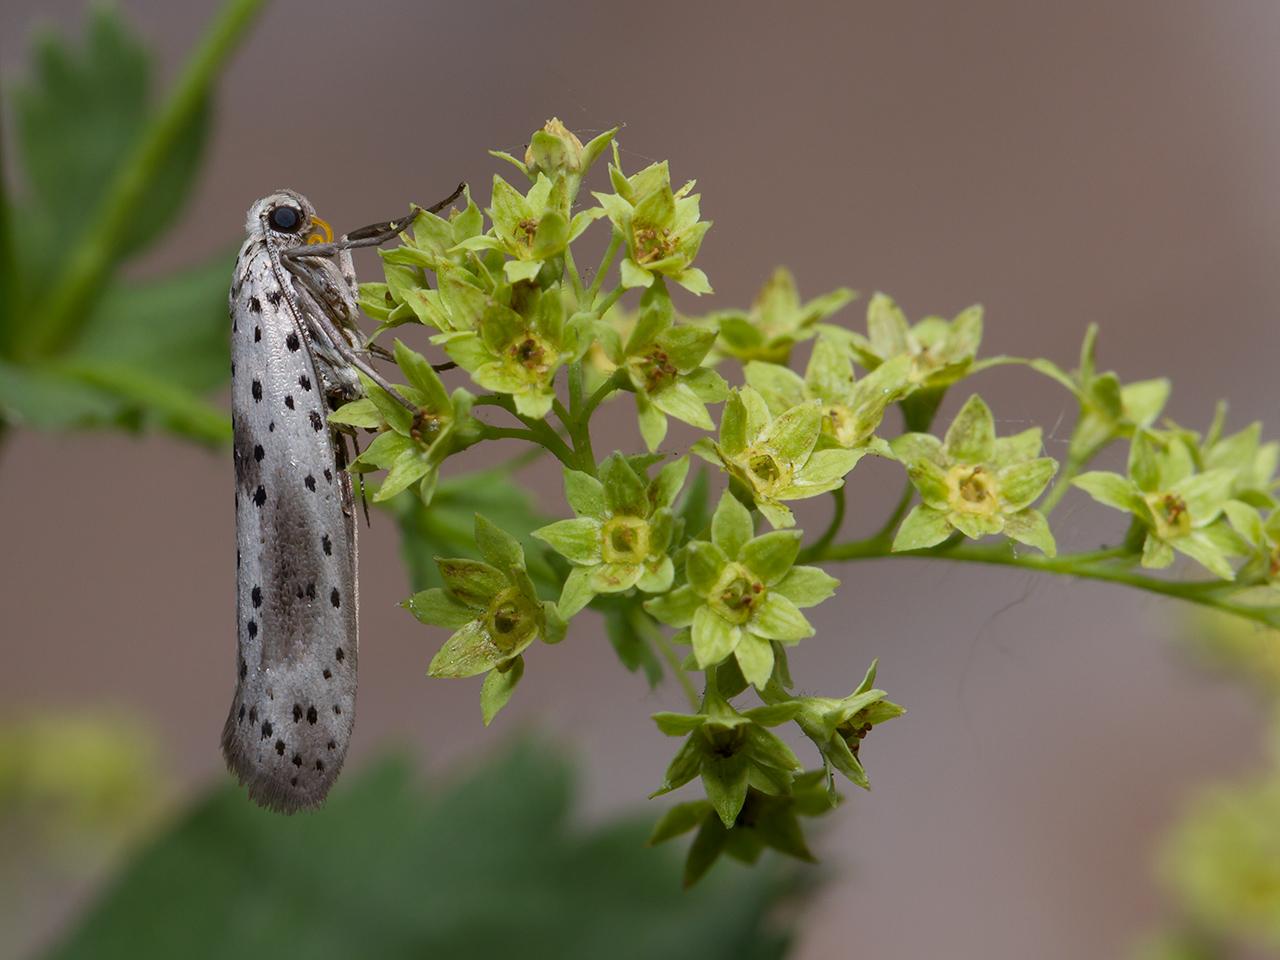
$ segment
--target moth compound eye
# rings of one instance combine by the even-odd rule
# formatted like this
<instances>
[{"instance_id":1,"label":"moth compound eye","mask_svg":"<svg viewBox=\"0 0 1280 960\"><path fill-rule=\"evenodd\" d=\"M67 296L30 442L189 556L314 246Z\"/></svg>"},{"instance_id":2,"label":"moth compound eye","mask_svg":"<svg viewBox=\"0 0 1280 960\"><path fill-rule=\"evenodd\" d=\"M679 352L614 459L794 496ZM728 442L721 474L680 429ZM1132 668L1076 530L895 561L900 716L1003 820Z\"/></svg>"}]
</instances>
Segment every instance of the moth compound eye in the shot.
<instances>
[{"instance_id":1,"label":"moth compound eye","mask_svg":"<svg viewBox=\"0 0 1280 960\"><path fill-rule=\"evenodd\" d=\"M289 206L279 206L272 209L269 215L269 223L274 230L287 233L297 232L303 221L302 212L297 208Z\"/></svg>"}]
</instances>

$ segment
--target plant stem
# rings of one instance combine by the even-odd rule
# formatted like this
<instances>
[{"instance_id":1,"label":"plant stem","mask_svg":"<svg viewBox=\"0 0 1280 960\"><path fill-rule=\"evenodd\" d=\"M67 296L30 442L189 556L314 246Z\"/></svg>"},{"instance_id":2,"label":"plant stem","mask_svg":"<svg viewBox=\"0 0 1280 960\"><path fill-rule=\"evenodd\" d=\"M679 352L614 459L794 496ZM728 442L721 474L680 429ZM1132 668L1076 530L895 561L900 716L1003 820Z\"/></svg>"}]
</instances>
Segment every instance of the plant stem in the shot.
<instances>
[{"instance_id":1,"label":"plant stem","mask_svg":"<svg viewBox=\"0 0 1280 960\"><path fill-rule=\"evenodd\" d=\"M564 254L565 260L565 269L569 276L576 301L580 307L583 301L584 287L570 247L566 246Z\"/></svg>"},{"instance_id":2,"label":"plant stem","mask_svg":"<svg viewBox=\"0 0 1280 960\"><path fill-rule=\"evenodd\" d=\"M906 514L915 494L915 487L909 481L904 484L904 488L899 500L890 516L875 535L875 539L885 541L889 540L894 530Z\"/></svg>"},{"instance_id":3,"label":"plant stem","mask_svg":"<svg viewBox=\"0 0 1280 960\"><path fill-rule=\"evenodd\" d=\"M1068 456L1063 469L1041 501L1037 504L1037 508L1046 518L1069 489L1072 481L1081 471L1086 462L1073 456Z\"/></svg>"},{"instance_id":4,"label":"plant stem","mask_svg":"<svg viewBox=\"0 0 1280 960\"><path fill-rule=\"evenodd\" d=\"M596 476L596 462L590 432L589 414L584 414L583 362L579 359L570 365L568 377L570 402L569 407L570 420L567 424L576 454L579 460L579 469Z\"/></svg>"},{"instance_id":5,"label":"plant stem","mask_svg":"<svg viewBox=\"0 0 1280 960\"><path fill-rule=\"evenodd\" d=\"M199 110L216 76L263 5L264 0L227 0L214 24L205 35L202 44L188 62L168 100L148 126L130 157L121 166L105 192L105 200L78 245L69 254L65 271L53 287L52 300L37 324L32 324L19 348L27 358L53 354L72 340L87 317L90 305L115 265L137 209L194 112Z\"/></svg>"},{"instance_id":6,"label":"plant stem","mask_svg":"<svg viewBox=\"0 0 1280 960\"><path fill-rule=\"evenodd\" d=\"M592 309L595 299L622 243L622 236L618 231L614 230L596 273L590 286L586 293L586 300L583 305L585 309ZM599 312L603 314L603 310Z\"/></svg>"},{"instance_id":7,"label":"plant stem","mask_svg":"<svg viewBox=\"0 0 1280 960\"><path fill-rule=\"evenodd\" d=\"M625 290L620 284L610 291L598 306L592 306L597 315L603 317L616 301L625 293Z\"/></svg>"},{"instance_id":8,"label":"plant stem","mask_svg":"<svg viewBox=\"0 0 1280 960\"><path fill-rule=\"evenodd\" d=\"M501 428L488 424L482 424L486 431L504 430L503 436L525 439L543 446L563 464L575 469L577 465L574 453L555 430L544 421L526 417L518 413L512 398L508 395L488 394L476 398L473 402L473 406L495 406L504 409L524 425L528 431L520 431L513 428Z\"/></svg>"},{"instance_id":9,"label":"plant stem","mask_svg":"<svg viewBox=\"0 0 1280 960\"><path fill-rule=\"evenodd\" d=\"M621 388L625 378L624 371L616 370L602 385L597 388L587 400L583 408L582 416L589 421L595 410L604 399L612 393Z\"/></svg>"},{"instance_id":10,"label":"plant stem","mask_svg":"<svg viewBox=\"0 0 1280 960\"><path fill-rule=\"evenodd\" d=\"M1154 593L1177 598L1232 614L1275 628L1280 628L1280 608L1255 606L1232 600L1230 594L1240 589L1241 583L1221 580L1175 581L1161 579L1136 572L1127 564L1120 564L1115 561L1136 559L1131 551L1121 548L1062 555L1052 558L1037 554L1017 554L1007 545L992 547L964 544L941 546L918 551L892 552L883 539L873 538L830 546L820 554L807 558L813 561L850 561L908 557L1003 566L1121 584Z\"/></svg>"},{"instance_id":11,"label":"plant stem","mask_svg":"<svg viewBox=\"0 0 1280 960\"><path fill-rule=\"evenodd\" d=\"M12 213L5 173L5 164L3 131L0 129L0 354L7 354L17 332L19 307L22 297L11 221Z\"/></svg>"},{"instance_id":12,"label":"plant stem","mask_svg":"<svg viewBox=\"0 0 1280 960\"><path fill-rule=\"evenodd\" d=\"M846 502L844 486L831 491L833 502L833 512L830 522L820 537L803 551L805 557L821 555L837 536L844 520L846 509Z\"/></svg>"}]
</instances>

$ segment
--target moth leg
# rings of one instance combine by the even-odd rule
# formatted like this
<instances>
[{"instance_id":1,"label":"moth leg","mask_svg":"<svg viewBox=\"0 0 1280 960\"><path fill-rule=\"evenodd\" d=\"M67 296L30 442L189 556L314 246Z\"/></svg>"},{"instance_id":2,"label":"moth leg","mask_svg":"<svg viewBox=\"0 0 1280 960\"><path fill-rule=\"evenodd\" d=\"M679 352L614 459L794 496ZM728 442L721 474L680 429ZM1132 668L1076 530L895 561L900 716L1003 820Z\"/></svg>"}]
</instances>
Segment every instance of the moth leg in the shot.
<instances>
[{"instance_id":1,"label":"moth leg","mask_svg":"<svg viewBox=\"0 0 1280 960\"><path fill-rule=\"evenodd\" d=\"M418 210L433 213L445 208L461 195L465 189L465 183L460 183L453 193L443 200L426 208L415 208L409 217L380 222L356 229L330 243L316 244L294 247L282 251L281 256L290 260L310 256L331 256L345 250L379 245L395 237L404 231L416 216Z\"/></svg>"}]
</instances>

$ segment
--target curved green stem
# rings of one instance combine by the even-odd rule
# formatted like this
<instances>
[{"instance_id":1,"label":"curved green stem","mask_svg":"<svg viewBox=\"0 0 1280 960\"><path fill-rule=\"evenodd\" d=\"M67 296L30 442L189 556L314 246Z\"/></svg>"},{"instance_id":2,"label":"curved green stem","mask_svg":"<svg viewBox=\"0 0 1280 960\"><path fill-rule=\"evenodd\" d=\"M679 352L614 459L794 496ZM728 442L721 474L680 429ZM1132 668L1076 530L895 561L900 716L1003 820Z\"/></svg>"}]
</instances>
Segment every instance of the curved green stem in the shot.
<instances>
[{"instance_id":1,"label":"curved green stem","mask_svg":"<svg viewBox=\"0 0 1280 960\"><path fill-rule=\"evenodd\" d=\"M21 354L31 357L51 355L71 341L88 314L89 306L115 266L138 207L191 117L199 110L217 74L262 6L265 0L228 0L180 77L170 97L144 133L132 155L121 166L106 190L104 201L80 243L70 252L62 275L52 288L55 292L39 323L31 326L24 341L19 345Z\"/></svg>"},{"instance_id":2,"label":"curved green stem","mask_svg":"<svg viewBox=\"0 0 1280 960\"><path fill-rule=\"evenodd\" d=\"M612 234L599 266L590 286L586 293L584 308L591 309L607 274L622 244L622 236L616 229ZM601 310L600 315L605 311Z\"/></svg>"},{"instance_id":3,"label":"curved green stem","mask_svg":"<svg viewBox=\"0 0 1280 960\"><path fill-rule=\"evenodd\" d=\"M565 465L574 468L578 467L574 453L555 430L544 421L531 418L519 414L511 397L507 395L487 394L476 398L473 402L473 406L494 406L505 410L522 423L527 429L522 431L517 428L502 428L487 424L482 424L484 431L490 431L489 435L523 439L543 446Z\"/></svg>"},{"instance_id":4,"label":"curved green stem","mask_svg":"<svg viewBox=\"0 0 1280 960\"><path fill-rule=\"evenodd\" d=\"M593 309L597 316L603 316L626 291L623 287L619 284L605 296L604 300L597 306L594 306Z\"/></svg>"},{"instance_id":5,"label":"curved green stem","mask_svg":"<svg viewBox=\"0 0 1280 960\"><path fill-rule=\"evenodd\" d=\"M892 552L882 539L870 538L831 546L810 560L816 561L850 561L893 558L919 558L1012 567L1125 585L1153 593L1177 598L1225 612L1275 628L1280 628L1280 608L1253 606L1230 598L1242 587L1240 583L1220 580L1178 581L1157 578L1135 571L1130 563L1117 563L1136 559L1133 553L1123 547L1050 557L1032 553L1018 554L1008 545L984 546L967 544L947 545L916 551Z\"/></svg>"},{"instance_id":6,"label":"curved green stem","mask_svg":"<svg viewBox=\"0 0 1280 960\"><path fill-rule=\"evenodd\" d=\"M842 485L831 492L833 500L833 511L831 519L827 527L818 539L802 551L804 559L821 555L833 541L838 534L843 522L846 511L845 489Z\"/></svg>"},{"instance_id":7,"label":"curved green stem","mask_svg":"<svg viewBox=\"0 0 1280 960\"><path fill-rule=\"evenodd\" d=\"M1053 509L1070 488L1072 480L1080 473L1086 462L1074 456L1068 456L1061 471L1048 491L1037 505L1037 509L1047 518Z\"/></svg>"}]
</instances>

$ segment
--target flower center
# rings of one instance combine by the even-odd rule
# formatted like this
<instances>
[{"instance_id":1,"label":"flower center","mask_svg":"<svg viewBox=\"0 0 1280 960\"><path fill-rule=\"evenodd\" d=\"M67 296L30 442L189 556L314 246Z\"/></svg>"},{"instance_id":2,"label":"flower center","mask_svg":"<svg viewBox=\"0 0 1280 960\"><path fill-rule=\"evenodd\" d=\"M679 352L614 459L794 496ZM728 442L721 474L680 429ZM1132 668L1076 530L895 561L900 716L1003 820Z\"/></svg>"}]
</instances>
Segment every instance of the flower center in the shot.
<instances>
[{"instance_id":1,"label":"flower center","mask_svg":"<svg viewBox=\"0 0 1280 960\"><path fill-rule=\"evenodd\" d=\"M496 646L503 652L510 652L538 626L529 602L516 588L508 588L495 596L489 605L486 617L489 634Z\"/></svg>"},{"instance_id":2,"label":"flower center","mask_svg":"<svg viewBox=\"0 0 1280 960\"><path fill-rule=\"evenodd\" d=\"M748 449L742 457L742 461L746 467L747 481L757 489L767 492L787 486L791 480L792 469L766 449Z\"/></svg>"},{"instance_id":3,"label":"flower center","mask_svg":"<svg viewBox=\"0 0 1280 960\"><path fill-rule=\"evenodd\" d=\"M518 222L516 226L515 238L517 242L527 247L531 247L538 227L538 221L530 218L525 218Z\"/></svg>"},{"instance_id":4,"label":"flower center","mask_svg":"<svg viewBox=\"0 0 1280 960\"><path fill-rule=\"evenodd\" d=\"M750 570L737 563L730 563L726 567L719 580L714 587L709 598L709 605L722 617L731 623L740 625L748 621L767 594L765 586Z\"/></svg>"},{"instance_id":5,"label":"flower center","mask_svg":"<svg viewBox=\"0 0 1280 960\"><path fill-rule=\"evenodd\" d=\"M440 435L444 427L444 421L440 416L425 408L420 408L414 415L410 433L412 438L417 442L425 446L430 446Z\"/></svg>"},{"instance_id":6,"label":"flower center","mask_svg":"<svg viewBox=\"0 0 1280 960\"><path fill-rule=\"evenodd\" d=\"M963 513L990 515L995 513L999 507L998 483L995 476L984 466L961 466L952 467L948 474L948 482L951 492L949 501L952 508Z\"/></svg>"},{"instance_id":7,"label":"flower center","mask_svg":"<svg viewBox=\"0 0 1280 960\"><path fill-rule=\"evenodd\" d=\"M1164 538L1180 536L1190 532L1192 525L1186 502L1183 498L1172 492L1148 494L1147 501L1156 519L1157 533Z\"/></svg>"},{"instance_id":8,"label":"flower center","mask_svg":"<svg viewBox=\"0 0 1280 960\"><path fill-rule=\"evenodd\" d=\"M825 409L824 416L824 427L827 433L835 439L844 447L852 447L859 439L857 428L857 421L852 410L848 406L841 404L832 404Z\"/></svg>"},{"instance_id":9,"label":"flower center","mask_svg":"<svg viewBox=\"0 0 1280 960\"><path fill-rule=\"evenodd\" d=\"M671 362L668 354L661 347L657 347L636 362L637 370L643 382L645 392L652 394L675 381L679 371Z\"/></svg>"},{"instance_id":10,"label":"flower center","mask_svg":"<svg viewBox=\"0 0 1280 960\"><path fill-rule=\"evenodd\" d=\"M551 366L548 358L554 355L545 342L531 332L513 342L506 348L507 367L531 382L539 382L545 377Z\"/></svg>"},{"instance_id":11,"label":"flower center","mask_svg":"<svg viewBox=\"0 0 1280 960\"><path fill-rule=\"evenodd\" d=\"M674 245L669 238L669 231L661 227L650 225L633 227L633 239L634 259L641 264L657 261L670 255L674 249Z\"/></svg>"},{"instance_id":12,"label":"flower center","mask_svg":"<svg viewBox=\"0 0 1280 960\"><path fill-rule=\"evenodd\" d=\"M731 757L745 744L747 725L743 724L727 727L707 723L699 729L708 743L710 752L721 759L727 759Z\"/></svg>"},{"instance_id":13,"label":"flower center","mask_svg":"<svg viewBox=\"0 0 1280 960\"><path fill-rule=\"evenodd\" d=\"M619 516L612 518L605 523L602 533L602 555L605 562L634 564L643 562L649 554L649 526L647 521L637 517Z\"/></svg>"}]
</instances>

